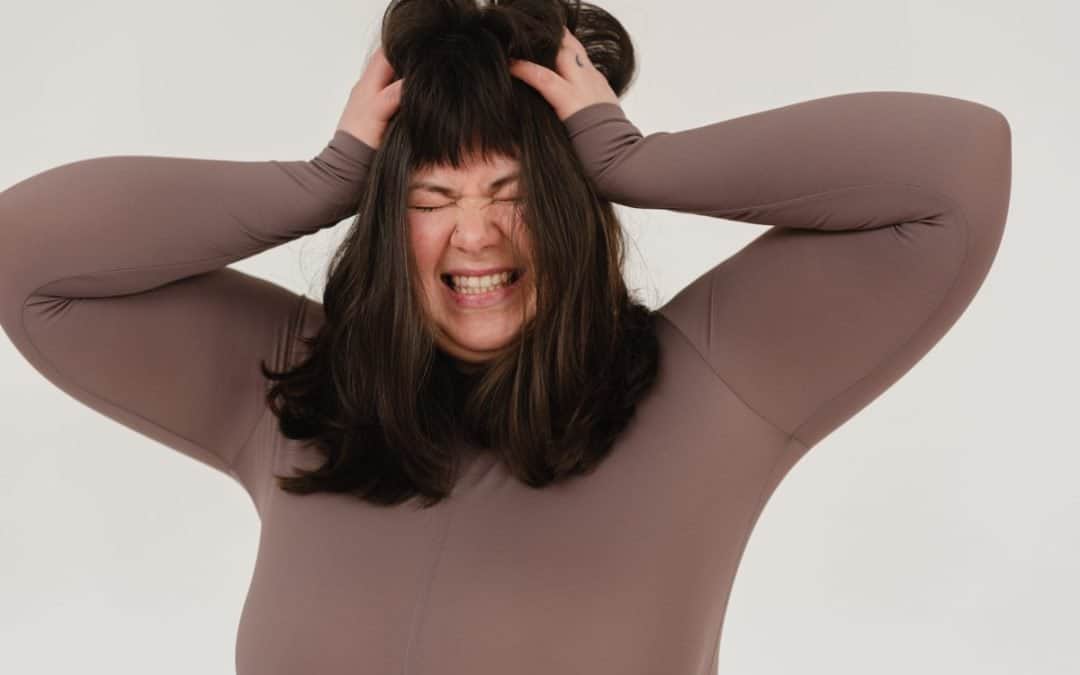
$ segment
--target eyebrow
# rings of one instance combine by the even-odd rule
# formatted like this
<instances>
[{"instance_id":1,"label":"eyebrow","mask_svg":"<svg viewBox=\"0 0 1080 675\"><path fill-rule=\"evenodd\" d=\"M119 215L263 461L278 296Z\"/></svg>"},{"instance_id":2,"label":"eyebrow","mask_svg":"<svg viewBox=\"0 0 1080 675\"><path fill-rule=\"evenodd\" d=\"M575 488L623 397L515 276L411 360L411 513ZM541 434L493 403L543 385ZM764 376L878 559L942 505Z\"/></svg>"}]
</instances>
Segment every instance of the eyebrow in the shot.
<instances>
[{"instance_id":1,"label":"eyebrow","mask_svg":"<svg viewBox=\"0 0 1080 675\"><path fill-rule=\"evenodd\" d=\"M415 181L409 185L409 190L424 189L451 197L458 197L460 194L448 187L425 181ZM494 191L503 185L519 178L520 176L520 170L515 172L505 175L494 180L488 185L489 191Z\"/></svg>"}]
</instances>

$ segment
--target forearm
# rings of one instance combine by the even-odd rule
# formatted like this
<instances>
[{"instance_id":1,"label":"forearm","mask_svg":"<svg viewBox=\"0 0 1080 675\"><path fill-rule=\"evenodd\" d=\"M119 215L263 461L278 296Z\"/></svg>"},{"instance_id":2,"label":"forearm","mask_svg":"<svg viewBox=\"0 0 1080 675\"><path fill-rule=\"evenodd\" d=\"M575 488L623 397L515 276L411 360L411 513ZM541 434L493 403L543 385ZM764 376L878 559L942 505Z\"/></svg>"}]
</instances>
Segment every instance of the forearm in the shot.
<instances>
[{"instance_id":1,"label":"forearm","mask_svg":"<svg viewBox=\"0 0 1080 675\"><path fill-rule=\"evenodd\" d=\"M340 130L318 155L309 161L239 161L147 156L108 156L77 161L43 171L0 192L0 302L20 304L33 294L67 297L101 297L141 292L185 277L219 268L338 222L356 208L374 150Z\"/></svg>"},{"instance_id":2,"label":"forearm","mask_svg":"<svg viewBox=\"0 0 1080 675\"><path fill-rule=\"evenodd\" d=\"M1002 169L1009 138L1008 124L999 112L984 105L957 98L912 92L860 92L813 99L678 132L659 132L645 136L612 104L593 105L566 120L568 131L580 157L588 158L586 170L606 198L632 207L673 210L773 226L827 230L869 229L933 216L977 195L1001 195L1007 175Z\"/></svg>"}]
</instances>

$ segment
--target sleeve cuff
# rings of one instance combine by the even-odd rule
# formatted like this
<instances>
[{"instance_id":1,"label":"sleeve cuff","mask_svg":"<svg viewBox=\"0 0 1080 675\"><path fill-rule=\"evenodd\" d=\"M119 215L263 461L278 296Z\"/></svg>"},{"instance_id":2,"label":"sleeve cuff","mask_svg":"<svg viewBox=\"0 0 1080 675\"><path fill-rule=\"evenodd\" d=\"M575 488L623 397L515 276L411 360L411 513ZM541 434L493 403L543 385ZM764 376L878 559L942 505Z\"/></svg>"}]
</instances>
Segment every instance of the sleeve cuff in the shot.
<instances>
[{"instance_id":1,"label":"sleeve cuff","mask_svg":"<svg viewBox=\"0 0 1080 675\"><path fill-rule=\"evenodd\" d=\"M336 129L332 138L329 144L344 155L358 163L363 165L365 169L369 168L376 150L366 143L342 129Z\"/></svg>"},{"instance_id":2,"label":"sleeve cuff","mask_svg":"<svg viewBox=\"0 0 1080 675\"><path fill-rule=\"evenodd\" d=\"M599 102L587 106L575 112L563 121L568 133L571 138L605 121L614 119L628 121L624 112L619 104L608 102Z\"/></svg>"}]
</instances>

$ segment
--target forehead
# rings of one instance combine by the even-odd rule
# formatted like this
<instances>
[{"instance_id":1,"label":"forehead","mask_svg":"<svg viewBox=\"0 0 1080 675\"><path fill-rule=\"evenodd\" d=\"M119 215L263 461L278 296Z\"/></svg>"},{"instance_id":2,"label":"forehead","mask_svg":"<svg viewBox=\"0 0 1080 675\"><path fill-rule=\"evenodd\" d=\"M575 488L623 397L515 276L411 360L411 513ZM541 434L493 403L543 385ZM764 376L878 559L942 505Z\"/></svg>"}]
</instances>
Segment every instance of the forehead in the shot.
<instances>
[{"instance_id":1,"label":"forehead","mask_svg":"<svg viewBox=\"0 0 1080 675\"><path fill-rule=\"evenodd\" d=\"M485 161L474 155L467 158L461 166L456 168L449 164L442 164L413 170L410 177L409 189L436 192L450 194L472 189L484 190L495 189L508 184L513 184L520 175L520 164L518 160L502 155L492 155Z\"/></svg>"}]
</instances>

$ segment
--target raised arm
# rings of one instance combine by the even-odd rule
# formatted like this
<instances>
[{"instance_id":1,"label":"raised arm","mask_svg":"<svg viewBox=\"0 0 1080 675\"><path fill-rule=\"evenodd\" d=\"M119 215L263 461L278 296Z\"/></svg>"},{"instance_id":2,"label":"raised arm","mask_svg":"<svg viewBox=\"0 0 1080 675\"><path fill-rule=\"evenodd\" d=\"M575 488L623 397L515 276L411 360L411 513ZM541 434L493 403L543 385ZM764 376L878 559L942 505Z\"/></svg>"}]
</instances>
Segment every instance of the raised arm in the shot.
<instances>
[{"instance_id":1,"label":"raised arm","mask_svg":"<svg viewBox=\"0 0 1080 675\"><path fill-rule=\"evenodd\" d=\"M224 472L240 482L254 499L267 473L257 453L244 454L246 441L264 410L265 380L258 369L260 358L280 368L299 317L303 297L270 282L230 268L226 265L334 224L355 212L374 149L340 128L326 147L310 161L236 161L148 156L110 156L82 160L52 168L18 182L0 194L0 325L31 365L73 398L130 428Z\"/></svg>"},{"instance_id":2,"label":"raised arm","mask_svg":"<svg viewBox=\"0 0 1080 675\"><path fill-rule=\"evenodd\" d=\"M884 91L842 94L800 102L679 132L642 135L615 103L596 103L564 120L573 144L600 192L611 200L635 207L669 210L774 226L689 284L659 310L702 356L703 362L755 412L808 449L870 403L918 362L956 322L985 278L1001 241L1009 204L1011 177L1011 129L1005 117L995 109L963 99L920 93Z\"/></svg>"}]
</instances>

